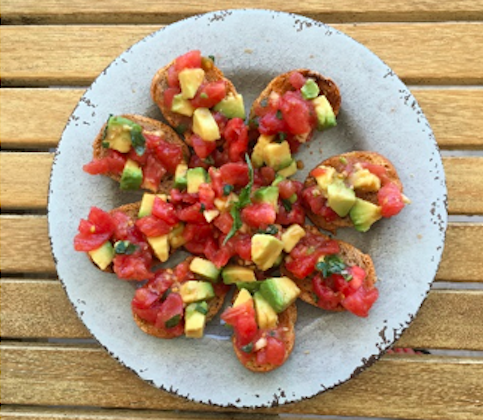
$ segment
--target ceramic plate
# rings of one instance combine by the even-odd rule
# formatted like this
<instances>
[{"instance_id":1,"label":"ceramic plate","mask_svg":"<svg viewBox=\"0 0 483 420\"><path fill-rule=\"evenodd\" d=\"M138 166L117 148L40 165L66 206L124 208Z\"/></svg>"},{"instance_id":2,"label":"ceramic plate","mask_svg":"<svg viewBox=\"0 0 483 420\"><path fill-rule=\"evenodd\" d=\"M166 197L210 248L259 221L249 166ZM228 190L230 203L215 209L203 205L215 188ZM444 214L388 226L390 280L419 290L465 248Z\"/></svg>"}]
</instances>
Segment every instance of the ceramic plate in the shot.
<instances>
[{"instance_id":1,"label":"ceramic plate","mask_svg":"<svg viewBox=\"0 0 483 420\"><path fill-rule=\"evenodd\" d=\"M83 96L68 122L59 145L52 171L49 200L49 228L58 274L81 319L96 338L116 359L155 386L195 401L222 406L257 407L288 403L319 394L347 380L373 362L399 337L418 311L433 281L442 252L447 221L445 179L440 155L430 127L414 97L388 66L366 48L332 27L301 16L262 10L236 10L210 13L180 21L150 35L123 53L101 74ZM347 313L327 313L300 303L295 350L284 366L268 374L254 374L244 369L236 359L226 331L216 320L207 329L208 335L200 340L160 340L142 333L132 321L130 304L135 286L95 269L84 254L73 251L73 241L80 219L86 217L92 205L108 210L138 197L118 191L118 185L108 178L87 175L81 167L91 159L91 143L109 114L136 113L160 119L160 115L149 94L151 78L160 67L191 49L200 49L204 55L214 55L217 64L243 94L247 108L267 83L278 74L296 68L312 68L333 79L341 87L342 105L337 127L317 136L296 156L304 161L306 167L296 175L301 181L315 164L332 155L353 150L372 150L387 156L398 170L411 204L395 219L379 221L366 235L345 228L338 236L372 255L378 273L380 297L366 320Z\"/></svg>"}]
</instances>

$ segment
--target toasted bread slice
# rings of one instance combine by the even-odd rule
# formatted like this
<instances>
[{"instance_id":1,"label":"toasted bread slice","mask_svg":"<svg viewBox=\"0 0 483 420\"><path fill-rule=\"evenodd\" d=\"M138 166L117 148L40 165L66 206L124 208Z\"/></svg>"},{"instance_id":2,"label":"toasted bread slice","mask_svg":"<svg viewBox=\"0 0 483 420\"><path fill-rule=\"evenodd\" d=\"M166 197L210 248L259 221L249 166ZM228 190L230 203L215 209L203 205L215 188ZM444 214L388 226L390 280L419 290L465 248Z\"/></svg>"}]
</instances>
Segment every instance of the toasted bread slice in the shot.
<instances>
[{"instance_id":1,"label":"toasted bread slice","mask_svg":"<svg viewBox=\"0 0 483 420\"><path fill-rule=\"evenodd\" d=\"M155 325L149 323L141 318L133 312L133 318L135 322L140 329L147 334L160 338L167 339L176 338L176 335L172 335L170 332L163 329L156 328ZM207 322L214 318L219 311L223 305L225 297L229 288L214 288L216 296L213 298L207 301L208 305L208 311L206 315L206 320ZM189 263L195 257L189 257L182 263Z\"/></svg>"},{"instance_id":2,"label":"toasted bread slice","mask_svg":"<svg viewBox=\"0 0 483 420\"><path fill-rule=\"evenodd\" d=\"M365 285L368 287L373 287L377 280L374 264L370 256L364 253L352 245L343 241L337 240L340 248L340 255L342 259L347 265L352 266L356 265L364 269L366 273ZM313 291L312 284L312 279L316 274L301 280L296 277L286 268L284 263L282 263L281 270L282 275L289 277L297 284L301 291L299 298L307 303L317 307L316 296ZM328 240L331 238L323 234L314 226L307 225L303 228L309 233L316 234L325 238ZM344 307L340 306L335 311L345 311Z\"/></svg>"},{"instance_id":3,"label":"toasted bread slice","mask_svg":"<svg viewBox=\"0 0 483 420\"><path fill-rule=\"evenodd\" d=\"M339 155L333 156L319 163L317 167L322 165L332 167L339 172L343 172L349 162L363 162L382 166L386 169L386 173L390 181L396 185L403 192L403 187L396 170L392 163L388 159L376 152L364 151L355 151ZM326 221L324 217L313 213L308 206L305 206L306 210L306 214L313 223L320 228L335 234L338 228L347 227L355 226L349 216L338 218L334 221ZM356 191L357 197L377 205L378 203L377 196L377 192L364 192ZM315 178L309 174L304 183L305 188L317 185Z\"/></svg>"},{"instance_id":4,"label":"toasted bread slice","mask_svg":"<svg viewBox=\"0 0 483 420\"><path fill-rule=\"evenodd\" d=\"M188 162L190 158L190 150L176 132L169 126L161 122L144 116L129 114L120 115L142 126L144 130L154 133L158 133L162 136L163 140L169 143L179 145L182 149L183 155L186 162ZM108 149L104 148L102 145L104 133L107 123L107 121L102 127L93 143L93 159L99 159L105 157ZM173 188L174 182L174 178L172 175L166 174L162 180L157 191L150 191L154 193L167 193ZM118 174L108 173L105 175L120 183L121 176Z\"/></svg>"},{"instance_id":5,"label":"toasted bread slice","mask_svg":"<svg viewBox=\"0 0 483 420\"><path fill-rule=\"evenodd\" d=\"M260 106L262 101L268 98L272 92L282 95L286 92L293 90L293 88L289 80L290 76L293 72L299 72L305 77L314 79L319 86L320 92L324 94L331 105L335 115L338 115L341 103L341 97L339 89L335 82L319 73L308 69L297 69L282 74L274 78L261 93L252 105L250 113L250 119L255 118L255 109Z\"/></svg>"},{"instance_id":6,"label":"toasted bread slice","mask_svg":"<svg viewBox=\"0 0 483 420\"><path fill-rule=\"evenodd\" d=\"M164 93L169 86L167 81L168 69L175 63L176 59L175 59L157 71L152 80L150 91L153 100L159 108L168 123L172 126L176 128L184 125L186 129L184 132L184 136L190 146L191 144L189 138L192 133L191 129L192 125L192 118L180 114L172 111L164 104ZM226 84L226 95L231 94L236 95L237 93L236 89L232 82L226 78L221 70L213 64L209 68L203 67L205 74L205 80L208 82L214 82L224 80Z\"/></svg>"}]
</instances>

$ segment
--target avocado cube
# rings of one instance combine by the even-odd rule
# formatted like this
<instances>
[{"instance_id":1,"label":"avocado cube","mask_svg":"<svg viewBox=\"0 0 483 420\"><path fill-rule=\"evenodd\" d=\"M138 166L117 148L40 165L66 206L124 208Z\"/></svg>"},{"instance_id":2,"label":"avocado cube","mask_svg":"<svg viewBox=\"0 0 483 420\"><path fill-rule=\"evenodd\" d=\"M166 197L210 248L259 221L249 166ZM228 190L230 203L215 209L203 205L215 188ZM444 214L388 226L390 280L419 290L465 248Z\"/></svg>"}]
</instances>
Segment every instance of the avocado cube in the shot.
<instances>
[{"instance_id":1,"label":"avocado cube","mask_svg":"<svg viewBox=\"0 0 483 420\"><path fill-rule=\"evenodd\" d=\"M166 202L168 197L164 194L160 194L154 195L156 194L145 193L143 196L138 214L138 218L140 218L151 215L154 202L155 198L157 197Z\"/></svg>"},{"instance_id":2,"label":"avocado cube","mask_svg":"<svg viewBox=\"0 0 483 420\"><path fill-rule=\"evenodd\" d=\"M236 282L235 284L239 291L240 290L245 289L251 293L258 291L262 283L262 281L254 281L250 282Z\"/></svg>"},{"instance_id":3,"label":"avocado cube","mask_svg":"<svg viewBox=\"0 0 483 420\"><path fill-rule=\"evenodd\" d=\"M240 290L240 291L233 304L233 307L236 307L245 303L249 301L252 301L253 299L249 291L245 289Z\"/></svg>"},{"instance_id":4,"label":"avocado cube","mask_svg":"<svg viewBox=\"0 0 483 420\"><path fill-rule=\"evenodd\" d=\"M252 260L260 270L265 271L272 267L281 253L284 247L283 242L276 238L275 236L267 234L256 234L252 237L251 244L251 250Z\"/></svg>"},{"instance_id":5,"label":"avocado cube","mask_svg":"<svg viewBox=\"0 0 483 420\"><path fill-rule=\"evenodd\" d=\"M164 262L168 260L170 251L169 240L169 234L159 236L155 237L148 237L147 240L152 249L153 249L154 253L159 260L159 261Z\"/></svg>"},{"instance_id":6,"label":"avocado cube","mask_svg":"<svg viewBox=\"0 0 483 420\"><path fill-rule=\"evenodd\" d=\"M197 168L188 169L187 174L187 192L191 194L194 193L198 193L200 185L207 182L207 173L205 169L201 167L195 167Z\"/></svg>"},{"instance_id":7,"label":"avocado cube","mask_svg":"<svg viewBox=\"0 0 483 420\"><path fill-rule=\"evenodd\" d=\"M304 85L301 89L301 93L304 99L308 100L312 99L317 98L320 92L320 89L318 85L314 80L309 78L310 79L307 79Z\"/></svg>"},{"instance_id":8,"label":"avocado cube","mask_svg":"<svg viewBox=\"0 0 483 420\"><path fill-rule=\"evenodd\" d=\"M260 329L272 329L276 327L278 322L278 315L268 302L264 298L260 291L259 291L254 294L254 301L256 316L257 324Z\"/></svg>"},{"instance_id":9,"label":"avocado cube","mask_svg":"<svg viewBox=\"0 0 483 420\"><path fill-rule=\"evenodd\" d=\"M300 239L304 237L306 233L304 229L298 224L293 224L282 234L281 238L284 246L284 250L286 253L290 253L300 240Z\"/></svg>"},{"instance_id":10,"label":"avocado cube","mask_svg":"<svg viewBox=\"0 0 483 420\"><path fill-rule=\"evenodd\" d=\"M134 127L141 132L143 128L129 119L119 116L114 116L109 118L107 125L106 135L103 141L108 143L110 148L118 151L122 153L126 153L129 152L132 146L131 136L131 132Z\"/></svg>"},{"instance_id":11,"label":"avocado cube","mask_svg":"<svg viewBox=\"0 0 483 420\"><path fill-rule=\"evenodd\" d=\"M263 297L278 314L290 306L296 300L300 293L300 290L294 282L289 277L282 277L278 278L271 278L264 281L260 288L259 292Z\"/></svg>"},{"instance_id":12,"label":"avocado cube","mask_svg":"<svg viewBox=\"0 0 483 420\"><path fill-rule=\"evenodd\" d=\"M128 159L124 167L121 177L120 184L120 188L123 190L128 190L137 189L141 186L143 179L143 175L142 170L138 164L138 163L130 159Z\"/></svg>"},{"instance_id":13,"label":"avocado cube","mask_svg":"<svg viewBox=\"0 0 483 420\"><path fill-rule=\"evenodd\" d=\"M188 165L185 163L181 163L177 165L175 172L174 183L174 187L179 190L183 190L187 188L187 177Z\"/></svg>"},{"instance_id":14,"label":"avocado cube","mask_svg":"<svg viewBox=\"0 0 483 420\"><path fill-rule=\"evenodd\" d=\"M114 258L115 254L114 249L110 241L106 241L106 242L96 249L89 251L88 253L93 262L102 270L105 270L111 263Z\"/></svg>"},{"instance_id":15,"label":"avocado cube","mask_svg":"<svg viewBox=\"0 0 483 420\"><path fill-rule=\"evenodd\" d=\"M360 168L352 173L349 178L349 182L350 182L354 189L365 192L376 192L380 190L381 186L381 179L377 176L369 171L368 169L364 169Z\"/></svg>"},{"instance_id":16,"label":"avocado cube","mask_svg":"<svg viewBox=\"0 0 483 420\"><path fill-rule=\"evenodd\" d=\"M192 129L194 133L200 136L203 140L208 141L214 141L220 139L220 133L218 125L215 120L212 114L208 108L199 108L194 111L193 118L193 125Z\"/></svg>"},{"instance_id":17,"label":"avocado cube","mask_svg":"<svg viewBox=\"0 0 483 420\"><path fill-rule=\"evenodd\" d=\"M178 223L180 224L175 225L171 231L168 235L170 247L174 249L178 248L185 244L187 242L185 238L183 237L184 225L183 223Z\"/></svg>"},{"instance_id":18,"label":"avocado cube","mask_svg":"<svg viewBox=\"0 0 483 420\"><path fill-rule=\"evenodd\" d=\"M180 83L182 99L183 97L185 100L194 98L205 77L205 73L203 69L199 68L188 68L179 72L178 77Z\"/></svg>"},{"instance_id":19,"label":"avocado cube","mask_svg":"<svg viewBox=\"0 0 483 420\"><path fill-rule=\"evenodd\" d=\"M251 282L256 282L255 274L253 270L247 267L242 267L235 265L229 265L224 268L222 272L222 276L224 284L232 284L242 282L246 283Z\"/></svg>"},{"instance_id":20,"label":"avocado cube","mask_svg":"<svg viewBox=\"0 0 483 420\"><path fill-rule=\"evenodd\" d=\"M339 182L334 182L328 186L327 193L328 200L327 202L330 208L336 212L340 217L345 217L349 212L355 203L356 201L356 196L354 190L346 186L342 181L337 181Z\"/></svg>"},{"instance_id":21,"label":"avocado cube","mask_svg":"<svg viewBox=\"0 0 483 420\"><path fill-rule=\"evenodd\" d=\"M171 111L185 116L191 117L194 113L194 109L190 102L181 95L183 94L178 94L173 97L173 99L171 107Z\"/></svg>"},{"instance_id":22,"label":"avocado cube","mask_svg":"<svg viewBox=\"0 0 483 420\"><path fill-rule=\"evenodd\" d=\"M253 196L253 201L256 203L266 203L271 204L273 208L277 210L278 208L279 189L275 186L266 186L268 187L263 187L256 190Z\"/></svg>"},{"instance_id":23,"label":"avocado cube","mask_svg":"<svg viewBox=\"0 0 483 420\"><path fill-rule=\"evenodd\" d=\"M285 178L287 178L293 175L297 172L297 164L295 160L292 160L291 164L290 162L290 165L283 169L278 171L277 174Z\"/></svg>"},{"instance_id":24,"label":"avocado cube","mask_svg":"<svg viewBox=\"0 0 483 420\"><path fill-rule=\"evenodd\" d=\"M274 135L267 135L261 134L259 137L254 147L251 157L252 162L254 167L259 168L264 165L264 151L265 147L273 141L275 137Z\"/></svg>"},{"instance_id":25,"label":"avocado cube","mask_svg":"<svg viewBox=\"0 0 483 420\"><path fill-rule=\"evenodd\" d=\"M246 115L242 94L237 94L229 93L227 96L214 106L213 110L222 113L226 117L231 119L234 118L238 118L245 119Z\"/></svg>"},{"instance_id":26,"label":"avocado cube","mask_svg":"<svg viewBox=\"0 0 483 420\"><path fill-rule=\"evenodd\" d=\"M190 271L200 276L213 282L217 282L219 277L220 272L221 270L216 267L211 261L199 257L195 257L191 262L189 267Z\"/></svg>"},{"instance_id":27,"label":"avocado cube","mask_svg":"<svg viewBox=\"0 0 483 420\"><path fill-rule=\"evenodd\" d=\"M350 217L354 225L355 229L361 232L365 232L369 230L372 224L374 223L382 217L381 212L381 207L373 204L367 201L358 198L350 211Z\"/></svg>"},{"instance_id":28,"label":"avocado cube","mask_svg":"<svg viewBox=\"0 0 483 420\"><path fill-rule=\"evenodd\" d=\"M312 100L317 116L318 123L317 128L320 131L336 126L337 124L335 115L331 105L325 96L322 95Z\"/></svg>"},{"instance_id":29,"label":"avocado cube","mask_svg":"<svg viewBox=\"0 0 483 420\"><path fill-rule=\"evenodd\" d=\"M263 157L266 164L271 167L276 171L278 171L290 166L293 160L291 154L289 144L286 140L281 143L271 143L265 146L263 153Z\"/></svg>"},{"instance_id":30,"label":"avocado cube","mask_svg":"<svg viewBox=\"0 0 483 420\"><path fill-rule=\"evenodd\" d=\"M202 301L215 297L215 295L212 284L208 282L194 280L190 280L181 284L179 292L185 304Z\"/></svg>"},{"instance_id":31,"label":"avocado cube","mask_svg":"<svg viewBox=\"0 0 483 420\"><path fill-rule=\"evenodd\" d=\"M206 322L206 315L208 311L208 304L205 302L195 302L197 303L192 303L187 306L185 312L185 333L186 337L191 338L202 338Z\"/></svg>"},{"instance_id":32,"label":"avocado cube","mask_svg":"<svg viewBox=\"0 0 483 420\"><path fill-rule=\"evenodd\" d=\"M328 188L328 187L334 180L336 176L336 171L334 167L321 165L316 169L323 169L323 173L315 177L317 183L319 188L323 191L326 192Z\"/></svg>"}]
</instances>

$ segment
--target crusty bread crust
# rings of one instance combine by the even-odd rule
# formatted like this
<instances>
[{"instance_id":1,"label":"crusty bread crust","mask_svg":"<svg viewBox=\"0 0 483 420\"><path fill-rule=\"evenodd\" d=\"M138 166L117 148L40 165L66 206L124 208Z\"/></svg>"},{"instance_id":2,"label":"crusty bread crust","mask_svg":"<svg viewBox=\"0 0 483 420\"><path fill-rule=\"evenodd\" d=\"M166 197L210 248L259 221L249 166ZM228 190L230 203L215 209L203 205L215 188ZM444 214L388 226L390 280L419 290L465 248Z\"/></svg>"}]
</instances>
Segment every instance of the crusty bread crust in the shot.
<instances>
[{"instance_id":1,"label":"crusty bread crust","mask_svg":"<svg viewBox=\"0 0 483 420\"><path fill-rule=\"evenodd\" d=\"M190 152L187 146L173 129L167 125L159 121L143 116L131 114L120 115L142 126L146 130L152 132L160 132L164 135L163 140L169 143L179 145L182 149L183 155L186 162L189 162L190 156ZM102 127L95 139L93 145L93 159L99 159L105 157L108 149L102 147L102 143L107 122ZM173 188L174 182L174 177L170 175L166 175L162 180L156 193L168 193ZM108 173L105 175L120 183L121 176L118 174Z\"/></svg>"},{"instance_id":2,"label":"crusty bread crust","mask_svg":"<svg viewBox=\"0 0 483 420\"><path fill-rule=\"evenodd\" d=\"M374 265L371 257L358 249L349 243L332 238L332 239L337 241L340 247L340 255L343 261L350 265L356 265L362 268L366 271L366 286L371 287L376 283L377 279ZM296 277L285 267L285 263L282 263L281 269L281 273L294 281L301 290L300 299L314 306L318 307L312 287L312 279L314 275L301 280ZM319 235L330 241L331 238L321 233L316 227L308 225L303 228L308 232ZM336 309L336 311L344 311L345 309L341 306Z\"/></svg>"},{"instance_id":3,"label":"crusty bread crust","mask_svg":"<svg viewBox=\"0 0 483 420\"><path fill-rule=\"evenodd\" d=\"M294 90L289 80L290 76L293 72L299 72L305 77L314 79L320 88L320 92L324 94L331 105L336 116L338 115L341 104L341 97L339 89L335 82L319 73L308 69L297 69L282 74L274 78L267 86L253 103L250 113L250 119L255 118L255 109L261 105L261 101L268 98L271 92L275 92L282 96L286 91Z\"/></svg>"},{"instance_id":4,"label":"crusty bread crust","mask_svg":"<svg viewBox=\"0 0 483 420\"><path fill-rule=\"evenodd\" d=\"M185 138L189 137L191 133L192 118L173 112L169 108L165 106L164 99L164 91L168 88L167 77L169 67L174 64L176 60L170 61L170 63L158 70L152 80L150 91L152 98L169 124L174 127L178 127L181 123L187 125L188 129L184 134ZM215 82L220 80L224 80L226 84L226 93L238 94L232 82L225 78L223 72L217 67L214 65L209 69L205 69L205 79L209 82Z\"/></svg>"},{"instance_id":5,"label":"crusty bread crust","mask_svg":"<svg viewBox=\"0 0 483 420\"><path fill-rule=\"evenodd\" d=\"M400 188L402 193L403 187L396 170L392 163L388 159L376 152L364 151L356 151L334 156L333 156L319 163L316 167L321 165L334 167L338 172L342 172L347 165L340 160L344 157L349 162L363 162L380 165L386 168L387 175L391 181ZM335 234L338 228L354 226L349 216L343 217L331 222L327 222L324 217L314 214L306 205L306 214L313 223L320 228ZM377 192L364 192L356 191L357 197L370 202L374 204L378 204L377 196ZM317 185L315 178L308 173L304 186L306 188Z\"/></svg>"}]
</instances>

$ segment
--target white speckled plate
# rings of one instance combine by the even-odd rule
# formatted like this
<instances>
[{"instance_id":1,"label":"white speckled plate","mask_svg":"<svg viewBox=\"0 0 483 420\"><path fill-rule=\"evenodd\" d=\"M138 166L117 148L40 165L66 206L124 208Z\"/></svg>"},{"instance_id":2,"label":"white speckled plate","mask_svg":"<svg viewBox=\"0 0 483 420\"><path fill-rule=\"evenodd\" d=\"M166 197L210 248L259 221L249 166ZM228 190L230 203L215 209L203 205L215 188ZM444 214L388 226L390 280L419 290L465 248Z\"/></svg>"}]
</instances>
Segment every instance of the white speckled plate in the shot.
<instances>
[{"instance_id":1,"label":"white speckled plate","mask_svg":"<svg viewBox=\"0 0 483 420\"><path fill-rule=\"evenodd\" d=\"M48 209L50 234L59 276L80 317L91 332L116 359L155 386L192 400L221 406L258 407L287 403L316 395L345 381L377 359L401 334L415 316L433 281L442 253L447 220L445 179L440 156L430 127L416 101L407 88L381 60L363 46L333 28L301 16L262 10L238 10L211 13L177 22L147 37L122 54L101 74L83 96L65 128L52 171ZM395 165L413 203L394 219L378 222L367 235L344 229L339 236L372 255L380 281L380 298L366 320L347 313L325 313L299 302L296 347L285 366L268 374L254 374L244 369L235 358L231 345L216 323L210 326L208 336L198 341L185 339L161 340L143 334L132 321L130 307L134 286L95 269L84 254L73 251L73 240L80 219L87 216L90 207L95 205L108 210L134 198L122 193L111 179L90 176L82 171L82 165L91 159L91 142L109 114L136 113L158 118L159 114L149 95L150 82L157 69L190 49L200 49L204 55L214 54L218 65L244 95L246 107L275 75L296 68L312 68L333 79L341 89L342 105L337 127L313 139L311 144L299 153L306 167L297 177L302 180L309 169L324 158L352 150L374 150L388 157Z\"/></svg>"}]
</instances>

